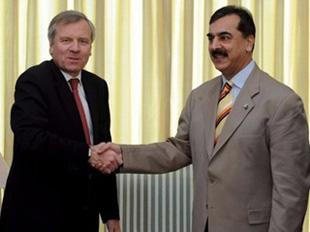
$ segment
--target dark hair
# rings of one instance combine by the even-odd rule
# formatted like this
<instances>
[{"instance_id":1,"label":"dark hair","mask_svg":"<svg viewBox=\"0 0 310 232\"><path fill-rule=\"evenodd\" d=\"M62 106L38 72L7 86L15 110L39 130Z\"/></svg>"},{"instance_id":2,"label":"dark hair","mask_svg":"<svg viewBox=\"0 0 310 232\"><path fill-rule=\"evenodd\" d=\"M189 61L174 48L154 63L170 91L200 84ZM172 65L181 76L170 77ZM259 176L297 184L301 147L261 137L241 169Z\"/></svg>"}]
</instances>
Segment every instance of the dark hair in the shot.
<instances>
[{"instance_id":1,"label":"dark hair","mask_svg":"<svg viewBox=\"0 0 310 232\"><path fill-rule=\"evenodd\" d=\"M211 24L217 20L225 16L234 14L239 16L240 17L240 21L237 29L242 33L243 37L248 37L249 35L253 35L255 39L255 35L256 31L252 15L247 9L242 7L231 5L227 6L226 6L219 9L212 15L210 19L209 24Z\"/></svg>"},{"instance_id":2,"label":"dark hair","mask_svg":"<svg viewBox=\"0 0 310 232\"><path fill-rule=\"evenodd\" d=\"M61 12L52 19L49 25L48 30L48 35L49 43L52 44L56 33L56 27L58 23L62 23L66 24L73 23L77 22L81 20L85 20L88 24L91 32L91 39L92 43L95 37L95 28L92 22L81 12L73 10L69 10Z\"/></svg>"}]
</instances>

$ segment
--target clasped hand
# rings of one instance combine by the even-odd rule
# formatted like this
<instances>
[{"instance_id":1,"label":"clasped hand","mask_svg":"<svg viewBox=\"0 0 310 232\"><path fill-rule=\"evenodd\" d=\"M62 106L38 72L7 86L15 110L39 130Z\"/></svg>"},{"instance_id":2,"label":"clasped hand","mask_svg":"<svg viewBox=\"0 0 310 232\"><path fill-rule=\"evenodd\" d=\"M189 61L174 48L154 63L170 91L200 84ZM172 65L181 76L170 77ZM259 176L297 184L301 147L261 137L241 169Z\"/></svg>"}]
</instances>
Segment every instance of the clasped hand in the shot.
<instances>
[{"instance_id":1,"label":"clasped hand","mask_svg":"<svg viewBox=\"0 0 310 232\"><path fill-rule=\"evenodd\" d=\"M89 163L95 168L99 171L105 174L109 174L113 172L120 167L123 163L122 155L120 147L118 145L108 142L110 143L101 143L90 147L91 151L91 155L89 159Z\"/></svg>"}]
</instances>

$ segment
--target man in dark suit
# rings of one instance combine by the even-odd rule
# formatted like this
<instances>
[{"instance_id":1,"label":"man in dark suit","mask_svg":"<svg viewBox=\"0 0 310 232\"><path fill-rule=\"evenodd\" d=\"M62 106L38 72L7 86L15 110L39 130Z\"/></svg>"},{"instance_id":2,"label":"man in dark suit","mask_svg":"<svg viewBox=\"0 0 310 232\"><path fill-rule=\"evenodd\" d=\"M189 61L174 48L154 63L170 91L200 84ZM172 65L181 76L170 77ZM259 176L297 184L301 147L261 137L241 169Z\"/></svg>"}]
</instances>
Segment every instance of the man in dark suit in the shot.
<instances>
[{"instance_id":1,"label":"man in dark suit","mask_svg":"<svg viewBox=\"0 0 310 232\"><path fill-rule=\"evenodd\" d=\"M48 35L52 60L43 62L26 70L19 78L16 83L15 98L11 113L11 124L14 135L14 156L5 191L0 221L0 232L17 232L21 231L32 232L97 232L99 227L99 214L107 226L109 231L119 232L120 228L115 175L103 175L89 165L89 158L95 159L97 143L111 141L110 128L110 117L108 101L108 87L104 80L92 73L83 70L91 53L91 49L94 38L94 26L82 13L75 11L64 11L54 17L49 26ZM71 79L75 79L77 86L71 86ZM74 89L77 95L73 95Z\"/></svg>"},{"instance_id":2,"label":"man in dark suit","mask_svg":"<svg viewBox=\"0 0 310 232\"><path fill-rule=\"evenodd\" d=\"M192 91L180 117L177 135L164 142L146 145L123 145L107 144L101 151L110 148L103 156L103 164L94 162L93 165L103 171L109 172L117 167L117 161L109 162L108 157L113 161L113 156L123 158L122 172L145 173L161 173L171 171L193 164L194 197L193 208L193 232L301 232L307 206L310 177L310 156L308 134L308 126L302 101L293 90L275 80L260 69L252 59L252 53L255 42L255 27L251 14L245 9L233 6L228 6L220 9L213 14L210 20L210 28L207 36L209 40L209 50L212 62L222 75L208 81Z\"/></svg>"}]
</instances>

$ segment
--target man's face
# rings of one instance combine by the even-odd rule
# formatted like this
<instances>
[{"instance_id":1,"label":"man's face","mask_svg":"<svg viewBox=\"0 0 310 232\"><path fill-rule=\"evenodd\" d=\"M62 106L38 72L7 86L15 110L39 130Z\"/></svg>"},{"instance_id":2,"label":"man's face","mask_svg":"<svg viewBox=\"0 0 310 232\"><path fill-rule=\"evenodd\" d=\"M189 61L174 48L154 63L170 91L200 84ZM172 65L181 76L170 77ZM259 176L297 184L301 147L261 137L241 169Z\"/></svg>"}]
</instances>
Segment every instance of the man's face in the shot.
<instances>
[{"instance_id":1,"label":"man's face","mask_svg":"<svg viewBox=\"0 0 310 232\"><path fill-rule=\"evenodd\" d=\"M228 15L218 19L210 25L210 30L207 35L209 40L209 51L211 59L216 68L228 79L230 79L236 74L240 71L250 62L252 55L252 49L254 45L254 38L252 35L244 38L241 32L237 29L239 24L240 19L238 15Z\"/></svg>"},{"instance_id":2,"label":"man's face","mask_svg":"<svg viewBox=\"0 0 310 232\"><path fill-rule=\"evenodd\" d=\"M50 53L54 61L58 67L69 74L74 77L78 75L81 70L85 67L91 54L91 32L88 23L84 20L80 20L80 21L73 23L66 24L60 23L56 25L56 30L55 37L50 47Z\"/></svg>"}]
</instances>

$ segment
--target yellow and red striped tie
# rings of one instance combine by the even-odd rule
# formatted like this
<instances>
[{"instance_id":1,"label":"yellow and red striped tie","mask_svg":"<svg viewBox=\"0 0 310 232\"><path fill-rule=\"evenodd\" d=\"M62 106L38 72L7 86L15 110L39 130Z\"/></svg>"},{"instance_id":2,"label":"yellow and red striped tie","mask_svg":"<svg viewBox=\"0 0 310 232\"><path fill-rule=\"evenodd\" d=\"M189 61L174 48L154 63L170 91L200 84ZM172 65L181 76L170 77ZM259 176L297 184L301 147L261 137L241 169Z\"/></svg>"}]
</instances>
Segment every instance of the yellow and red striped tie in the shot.
<instances>
[{"instance_id":1,"label":"yellow and red striped tie","mask_svg":"<svg viewBox=\"0 0 310 232\"><path fill-rule=\"evenodd\" d=\"M233 99L231 94L232 84L228 82L226 82L222 90L221 90L219 99L218 106L216 122L215 139L214 143L215 145L218 141L219 136L221 132L227 118L232 109L233 103Z\"/></svg>"}]
</instances>

